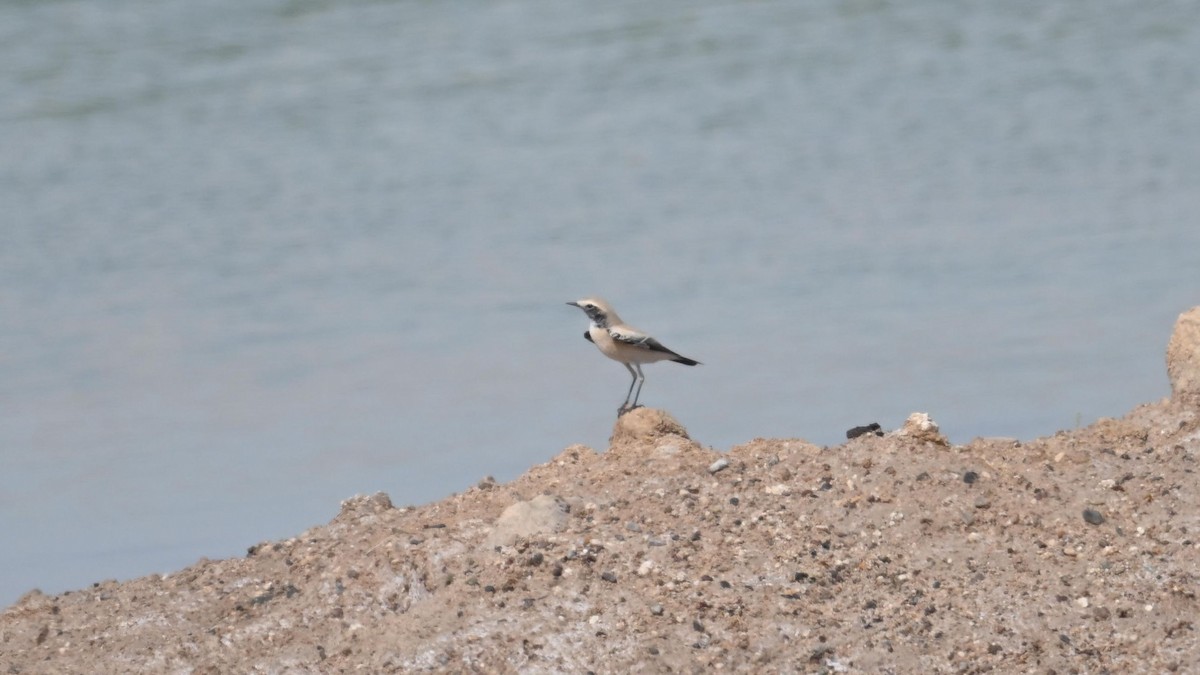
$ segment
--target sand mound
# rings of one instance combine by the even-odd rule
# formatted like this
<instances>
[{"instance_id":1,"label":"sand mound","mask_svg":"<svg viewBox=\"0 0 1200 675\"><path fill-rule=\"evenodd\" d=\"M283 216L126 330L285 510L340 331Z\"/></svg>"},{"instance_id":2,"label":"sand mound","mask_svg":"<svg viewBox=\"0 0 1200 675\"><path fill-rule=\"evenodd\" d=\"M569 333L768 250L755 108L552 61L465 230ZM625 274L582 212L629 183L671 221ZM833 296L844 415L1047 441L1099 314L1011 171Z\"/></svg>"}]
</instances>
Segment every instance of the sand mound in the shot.
<instances>
[{"instance_id":1,"label":"sand mound","mask_svg":"<svg viewBox=\"0 0 1200 675\"><path fill-rule=\"evenodd\" d=\"M913 414L900 429L860 435L838 447L819 447L799 439L756 439L722 454L701 446L664 411L642 408L619 417L606 453L575 445L507 485L486 478L465 493L418 508L395 508L386 494L348 499L332 522L287 540L253 545L245 558L202 562L172 575L106 583L52 597L33 591L0 615L0 671L9 673L186 672L713 672L1136 672L1192 671L1200 661L1200 519L1200 412L1194 403L1197 309L1182 317L1168 357L1175 397L1090 426L1025 443L1009 439L979 439L962 447L948 444L929 415Z\"/></svg>"}]
</instances>

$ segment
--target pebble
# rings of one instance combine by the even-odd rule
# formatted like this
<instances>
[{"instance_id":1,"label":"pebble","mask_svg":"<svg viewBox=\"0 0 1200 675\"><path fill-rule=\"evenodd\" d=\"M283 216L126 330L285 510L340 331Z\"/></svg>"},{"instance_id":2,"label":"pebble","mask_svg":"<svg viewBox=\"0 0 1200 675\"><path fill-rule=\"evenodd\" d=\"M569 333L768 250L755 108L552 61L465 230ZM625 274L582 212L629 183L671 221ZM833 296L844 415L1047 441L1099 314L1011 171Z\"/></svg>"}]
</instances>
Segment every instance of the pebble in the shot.
<instances>
[{"instance_id":1,"label":"pebble","mask_svg":"<svg viewBox=\"0 0 1200 675\"><path fill-rule=\"evenodd\" d=\"M870 434L881 436L883 435L880 423L874 422L867 425L859 426L854 427L846 431L846 439L853 439L863 435Z\"/></svg>"},{"instance_id":2,"label":"pebble","mask_svg":"<svg viewBox=\"0 0 1200 675\"><path fill-rule=\"evenodd\" d=\"M661 616L664 612L664 607L660 604L655 604L650 607L650 611L652 615L657 616Z\"/></svg>"},{"instance_id":3,"label":"pebble","mask_svg":"<svg viewBox=\"0 0 1200 675\"><path fill-rule=\"evenodd\" d=\"M614 584L617 580L617 575L611 571L607 571L602 574L601 577L603 580Z\"/></svg>"},{"instance_id":4,"label":"pebble","mask_svg":"<svg viewBox=\"0 0 1200 675\"><path fill-rule=\"evenodd\" d=\"M708 472L714 474L728 467L730 463L727 458L721 458L711 464L708 468Z\"/></svg>"},{"instance_id":5,"label":"pebble","mask_svg":"<svg viewBox=\"0 0 1200 675\"><path fill-rule=\"evenodd\" d=\"M1082 515L1083 519L1088 523L1094 525L1099 525L1105 522L1104 516L1098 511L1089 508L1083 510Z\"/></svg>"},{"instance_id":6,"label":"pebble","mask_svg":"<svg viewBox=\"0 0 1200 675\"><path fill-rule=\"evenodd\" d=\"M967 484L972 484L976 482L979 476L977 472L973 471L968 471L963 474L962 481Z\"/></svg>"}]
</instances>

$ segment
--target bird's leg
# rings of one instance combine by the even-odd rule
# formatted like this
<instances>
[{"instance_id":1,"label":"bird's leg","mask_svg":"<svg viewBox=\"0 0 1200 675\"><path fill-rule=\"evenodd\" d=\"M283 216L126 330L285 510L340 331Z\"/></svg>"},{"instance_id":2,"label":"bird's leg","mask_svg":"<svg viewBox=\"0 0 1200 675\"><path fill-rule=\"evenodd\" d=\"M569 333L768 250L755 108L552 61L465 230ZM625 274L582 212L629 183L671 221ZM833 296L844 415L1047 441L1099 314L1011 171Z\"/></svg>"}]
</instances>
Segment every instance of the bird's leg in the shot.
<instances>
[{"instance_id":1,"label":"bird's leg","mask_svg":"<svg viewBox=\"0 0 1200 675\"><path fill-rule=\"evenodd\" d=\"M629 399L633 392L634 383L635 385L638 380L638 373L628 363L624 363L625 366L630 373L632 378L630 386L623 404L619 407L618 416L632 409L629 404Z\"/></svg>"},{"instance_id":2,"label":"bird's leg","mask_svg":"<svg viewBox=\"0 0 1200 675\"><path fill-rule=\"evenodd\" d=\"M637 403L644 380L644 374L643 374L639 364L635 364L636 370L637 391L634 396L633 403L628 408L630 411L639 407Z\"/></svg>"}]
</instances>

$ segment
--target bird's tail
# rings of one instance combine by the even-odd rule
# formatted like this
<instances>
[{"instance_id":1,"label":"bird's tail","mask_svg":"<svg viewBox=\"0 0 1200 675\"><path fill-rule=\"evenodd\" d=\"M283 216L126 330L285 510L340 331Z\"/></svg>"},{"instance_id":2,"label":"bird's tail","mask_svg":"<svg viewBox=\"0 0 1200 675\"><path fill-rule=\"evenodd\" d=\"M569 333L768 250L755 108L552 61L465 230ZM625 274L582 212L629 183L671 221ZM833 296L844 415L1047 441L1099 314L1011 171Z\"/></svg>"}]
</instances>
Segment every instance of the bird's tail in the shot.
<instances>
[{"instance_id":1,"label":"bird's tail","mask_svg":"<svg viewBox=\"0 0 1200 675\"><path fill-rule=\"evenodd\" d=\"M689 366L693 366L701 364L698 361L682 356L677 355L677 358L670 359L674 362L683 364Z\"/></svg>"}]
</instances>

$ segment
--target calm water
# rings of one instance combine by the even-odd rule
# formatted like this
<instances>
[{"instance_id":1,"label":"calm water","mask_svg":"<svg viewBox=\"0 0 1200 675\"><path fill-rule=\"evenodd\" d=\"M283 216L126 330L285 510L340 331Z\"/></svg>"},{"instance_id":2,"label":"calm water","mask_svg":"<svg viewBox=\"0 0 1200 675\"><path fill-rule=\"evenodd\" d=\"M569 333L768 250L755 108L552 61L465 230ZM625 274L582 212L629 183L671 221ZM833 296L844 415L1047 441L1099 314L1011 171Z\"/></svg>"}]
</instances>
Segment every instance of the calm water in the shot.
<instances>
[{"instance_id":1,"label":"calm water","mask_svg":"<svg viewBox=\"0 0 1200 675\"><path fill-rule=\"evenodd\" d=\"M1162 353L1175 315L1200 301L1200 5L1194 2L883 2L564 2L9 0L0 9L0 605L35 586L49 592L178 568L328 521L346 496L384 490L399 504L433 501L491 474L504 481L577 441L603 448L628 375L582 340L584 315L563 302L598 292L632 321L705 366L650 366L643 402L671 410L701 442L723 449L758 436L796 436L836 444L846 428L876 420L893 429L912 410L928 411L958 443L979 435L1039 436L1167 395Z\"/></svg>"}]
</instances>

